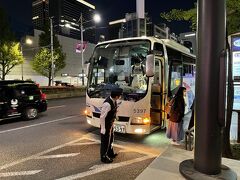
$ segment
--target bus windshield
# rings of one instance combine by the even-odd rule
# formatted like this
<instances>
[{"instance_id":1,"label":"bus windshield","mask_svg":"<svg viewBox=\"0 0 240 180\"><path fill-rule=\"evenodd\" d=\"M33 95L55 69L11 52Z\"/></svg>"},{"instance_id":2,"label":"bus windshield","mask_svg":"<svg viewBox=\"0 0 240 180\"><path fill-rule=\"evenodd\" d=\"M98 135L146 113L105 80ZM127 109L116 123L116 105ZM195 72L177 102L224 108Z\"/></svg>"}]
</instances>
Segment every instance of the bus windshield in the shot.
<instances>
[{"instance_id":1,"label":"bus windshield","mask_svg":"<svg viewBox=\"0 0 240 180\"><path fill-rule=\"evenodd\" d=\"M145 75L145 69L146 57L150 50L151 45L150 41L146 40L136 40L132 41L127 41L111 43L107 43L96 47L92 57L90 61L90 65L88 83L88 95L91 97L100 97L104 98L109 96L112 88L119 87L123 89L123 98L126 100L131 100L136 101L142 98L146 95L147 85L148 80Z\"/></svg>"}]
</instances>

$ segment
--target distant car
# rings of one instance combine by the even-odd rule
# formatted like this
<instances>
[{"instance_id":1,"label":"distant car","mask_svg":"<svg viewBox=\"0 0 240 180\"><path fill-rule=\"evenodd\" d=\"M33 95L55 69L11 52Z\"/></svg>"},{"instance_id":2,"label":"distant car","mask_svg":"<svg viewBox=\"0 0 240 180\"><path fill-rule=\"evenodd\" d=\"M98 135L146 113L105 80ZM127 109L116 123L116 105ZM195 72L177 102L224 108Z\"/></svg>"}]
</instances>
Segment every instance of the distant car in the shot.
<instances>
[{"instance_id":1,"label":"distant car","mask_svg":"<svg viewBox=\"0 0 240 180\"><path fill-rule=\"evenodd\" d=\"M22 117L27 120L29 120L37 118L39 113L47 110L47 105L46 94L42 93L38 86L34 82L30 81L12 80L7 80L5 81L0 81L0 121L5 119L9 119L18 117Z\"/></svg>"},{"instance_id":2,"label":"distant car","mask_svg":"<svg viewBox=\"0 0 240 180\"><path fill-rule=\"evenodd\" d=\"M67 82L57 81L55 81L55 85L57 86L70 87L74 87L74 86Z\"/></svg>"}]
</instances>

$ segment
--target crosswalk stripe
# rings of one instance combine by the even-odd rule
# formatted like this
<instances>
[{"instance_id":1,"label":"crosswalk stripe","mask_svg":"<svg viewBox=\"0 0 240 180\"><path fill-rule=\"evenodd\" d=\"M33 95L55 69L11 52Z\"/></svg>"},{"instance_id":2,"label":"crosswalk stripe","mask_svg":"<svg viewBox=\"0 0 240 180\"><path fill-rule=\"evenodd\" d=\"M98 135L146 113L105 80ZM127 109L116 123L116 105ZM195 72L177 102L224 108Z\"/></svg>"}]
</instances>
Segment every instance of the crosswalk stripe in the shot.
<instances>
[{"instance_id":1,"label":"crosswalk stripe","mask_svg":"<svg viewBox=\"0 0 240 180\"><path fill-rule=\"evenodd\" d=\"M33 175L38 173L42 171L43 170L34 170L30 171L24 171L12 172L0 173L0 177L5 177L18 176L22 176Z\"/></svg>"},{"instance_id":2,"label":"crosswalk stripe","mask_svg":"<svg viewBox=\"0 0 240 180\"><path fill-rule=\"evenodd\" d=\"M70 153L68 154L64 154L50 155L36 157L33 159L49 159L58 158L69 157L73 157L78 155L81 153Z\"/></svg>"}]
</instances>

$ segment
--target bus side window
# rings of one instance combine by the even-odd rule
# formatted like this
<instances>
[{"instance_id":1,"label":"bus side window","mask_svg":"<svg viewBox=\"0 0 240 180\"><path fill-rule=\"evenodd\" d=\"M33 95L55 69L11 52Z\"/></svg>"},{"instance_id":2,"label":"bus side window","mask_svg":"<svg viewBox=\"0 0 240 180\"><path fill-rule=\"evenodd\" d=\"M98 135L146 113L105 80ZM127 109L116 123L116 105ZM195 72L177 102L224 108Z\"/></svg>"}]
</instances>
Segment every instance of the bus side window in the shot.
<instances>
[{"instance_id":1,"label":"bus side window","mask_svg":"<svg viewBox=\"0 0 240 180\"><path fill-rule=\"evenodd\" d=\"M175 62L173 61L171 69L171 78L170 89L172 92L176 89L181 85L182 67L181 63L177 62L177 61Z\"/></svg>"}]
</instances>

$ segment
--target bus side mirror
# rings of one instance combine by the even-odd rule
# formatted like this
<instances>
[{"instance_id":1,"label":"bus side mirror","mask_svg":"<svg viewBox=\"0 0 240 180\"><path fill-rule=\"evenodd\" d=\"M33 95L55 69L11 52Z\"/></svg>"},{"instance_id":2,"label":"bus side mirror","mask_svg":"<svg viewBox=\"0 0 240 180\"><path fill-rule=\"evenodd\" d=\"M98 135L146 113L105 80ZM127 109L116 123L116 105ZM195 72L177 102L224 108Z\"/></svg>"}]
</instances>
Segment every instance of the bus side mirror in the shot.
<instances>
[{"instance_id":1,"label":"bus side mirror","mask_svg":"<svg viewBox=\"0 0 240 180\"><path fill-rule=\"evenodd\" d=\"M88 76L90 65L90 63L87 63L86 66L86 74L85 72L86 76L87 78Z\"/></svg>"},{"instance_id":2,"label":"bus side mirror","mask_svg":"<svg viewBox=\"0 0 240 180\"><path fill-rule=\"evenodd\" d=\"M154 75L155 70L154 55L152 54L148 55L147 54L146 61L146 76L149 77L153 77Z\"/></svg>"}]
</instances>

